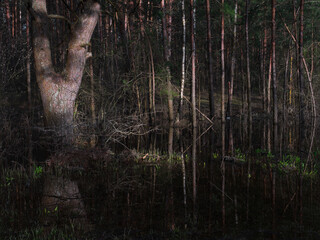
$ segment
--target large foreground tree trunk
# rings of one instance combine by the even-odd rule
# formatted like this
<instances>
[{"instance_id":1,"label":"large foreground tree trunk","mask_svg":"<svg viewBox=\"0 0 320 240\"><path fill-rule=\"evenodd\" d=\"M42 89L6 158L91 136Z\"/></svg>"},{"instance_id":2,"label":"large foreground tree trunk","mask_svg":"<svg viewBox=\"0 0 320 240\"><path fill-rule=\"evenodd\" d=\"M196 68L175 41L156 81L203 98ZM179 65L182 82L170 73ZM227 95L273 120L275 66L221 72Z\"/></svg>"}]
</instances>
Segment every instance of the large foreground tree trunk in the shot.
<instances>
[{"instance_id":1,"label":"large foreground tree trunk","mask_svg":"<svg viewBox=\"0 0 320 240\"><path fill-rule=\"evenodd\" d=\"M54 69L52 61L49 37L50 18L53 16L47 14L46 0L32 0L32 7L30 10L33 16L33 45L37 82L40 89L46 123L46 126L55 129L58 136L68 139L72 136L73 130L73 120L74 104L81 82L85 65L86 59L91 55L88 51L90 40L99 17L100 5L92 1L86 1L84 7L84 11L79 17L75 23L71 23L71 35L68 47L68 59L63 73L57 73Z\"/></svg>"}]
</instances>

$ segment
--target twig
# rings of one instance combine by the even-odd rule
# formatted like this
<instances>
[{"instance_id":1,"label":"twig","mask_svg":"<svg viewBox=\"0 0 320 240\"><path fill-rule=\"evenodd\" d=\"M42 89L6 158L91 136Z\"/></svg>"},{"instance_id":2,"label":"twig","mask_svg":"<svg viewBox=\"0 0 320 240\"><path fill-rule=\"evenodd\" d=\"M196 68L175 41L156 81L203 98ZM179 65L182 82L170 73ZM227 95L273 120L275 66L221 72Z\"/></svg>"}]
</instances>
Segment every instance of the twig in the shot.
<instances>
[{"instance_id":1,"label":"twig","mask_svg":"<svg viewBox=\"0 0 320 240\"><path fill-rule=\"evenodd\" d=\"M214 124L212 120L202 112L196 107L196 110L207 120L213 125ZM191 103L187 97L185 96L183 96L186 101L190 104L191 104ZM175 85L174 88L178 91L179 91Z\"/></svg>"},{"instance_id":2,"label":"twig","mask_svg":"<svg viewBox=\"0 0 320 240\"><path fill-rule=\"evenodd\" d=\"M210 185L214 186L214 187L222 193L222 190L220 188L210 181L209 180ZM233 202L233 200L230 196L225 193L223 194Z\"/></svg>"},{"instance_id":3,"label":"twig","mask_svg":"<svg viewBox=\"0 0 320 240\"><path fill-rule=\"evenodd\" d=\"M294 198L296 194L296 192L295 192L289 201L284 210L283 213L284 214L292 201Z\"/></svg>"},{"instance_id":4,"label":"twig","mask_svg":"<svg viewBox=\"0 0 320 240\"><path fill-rule=\"evenodd\" d=\"M196 140L196 142L207 132L211 129L213 125L212 125L209 127L203 132L202 133ZM182 154L185 154L189 149L192 145L191 143Z\"/></svg>"},{"instance_id":5,"label":"twig","mask_svg":"<svg viewBox=\"0 0 320 240\"><path fill-rule=\"evenodd\" d=\"M316 116L316 105L314 95L312 84L312 81L311 76L306 63L304 56L302 56L302 58L304 65L307 75L310 89L312 101L313 107L313 112L315 118Z\"/></svg>"}]
</instances>

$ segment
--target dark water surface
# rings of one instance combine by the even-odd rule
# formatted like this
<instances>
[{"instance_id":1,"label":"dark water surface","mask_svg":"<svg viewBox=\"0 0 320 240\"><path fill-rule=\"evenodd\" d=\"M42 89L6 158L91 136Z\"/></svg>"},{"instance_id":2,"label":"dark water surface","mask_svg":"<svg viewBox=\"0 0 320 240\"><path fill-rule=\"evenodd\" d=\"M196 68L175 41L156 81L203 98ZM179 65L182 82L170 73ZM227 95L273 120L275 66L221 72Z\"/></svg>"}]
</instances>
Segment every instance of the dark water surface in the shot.
<instances>
[{"instance_id":1,"label":"dark water surface","mask_svg":"<svg viewBox=\"0 0 320 240\"><path fill-rule=\"evenodd\" d=\"M192 139L192 131L187 129L170 131L166 129L128 139L111 149L77 150L70 153L60 153L45 163L38 163L31 176L23 166L17 165L13 168L2 170L0 190L0 239L249 239L320 239L320 193L319 178L320 154L319 129L313 123L302 131L293 121L274 127L265 120L255 120L251 126L245 120L237 119L230 123L199 127L197 137ZM172 152L170 159L167 152Z\"/></svg>"}]
</instances>

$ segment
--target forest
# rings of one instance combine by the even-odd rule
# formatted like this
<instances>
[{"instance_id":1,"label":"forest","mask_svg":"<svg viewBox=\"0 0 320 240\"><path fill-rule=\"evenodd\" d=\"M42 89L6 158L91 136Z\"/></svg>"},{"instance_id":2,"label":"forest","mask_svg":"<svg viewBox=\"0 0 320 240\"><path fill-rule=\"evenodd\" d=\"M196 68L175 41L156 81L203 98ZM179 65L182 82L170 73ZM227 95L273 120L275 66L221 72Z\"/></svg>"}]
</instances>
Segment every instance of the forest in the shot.
<instances>
[{"instance_id":1,"label":"forest","mask_svg":"<svg viewBox=\"0 0 320 240\"><path fill-rule=\"evenodd\" d=\"M0 236L9 239L319 239L320 202L320 140L316 137L320 130L318 120L320 94L320 0L98 0L0 0L0 164Z\"/></svg>"}]
</instances>

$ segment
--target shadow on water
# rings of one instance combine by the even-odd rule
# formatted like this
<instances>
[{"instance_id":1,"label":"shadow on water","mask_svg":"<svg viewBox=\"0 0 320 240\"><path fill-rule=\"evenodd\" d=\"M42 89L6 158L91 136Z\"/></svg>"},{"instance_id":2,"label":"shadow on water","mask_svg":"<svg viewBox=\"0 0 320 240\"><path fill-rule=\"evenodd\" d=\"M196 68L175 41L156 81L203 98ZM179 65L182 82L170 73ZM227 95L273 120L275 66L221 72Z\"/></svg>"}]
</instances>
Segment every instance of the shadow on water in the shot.
<instances>
[{"instance_id":1,"label":"shadow on water","mask_svg":"<svg viewBox=\"0 0 320 240\"><path fill-rule=\"evenodd\" d=\"M300 130L294 121L282 125L274 126L265 119L248 122L244 119L233 119L222 125L200 126L194 132L187 129L164 129L161 134L156 132L146 136L139 136L139 141L133 138L122 143L126 150L117 153L118 147L107 151L94 149L87 152L76 150L72 153L58 154L48 162L37 165L31 176L22 166L4 170L0 180L0 202L1 206L0 223L0 234L6 239L246 239L319 239L320 235L320 190L318 166L320 159L319 139L313 137L320 131L316 123L304 129L304 135L299 137Z\"/></svg>"}]
</instances>

